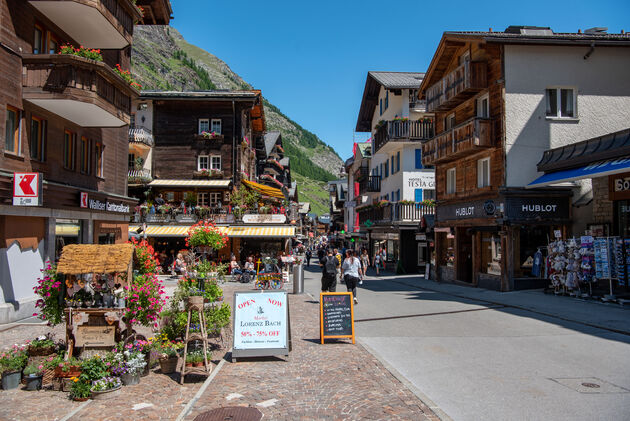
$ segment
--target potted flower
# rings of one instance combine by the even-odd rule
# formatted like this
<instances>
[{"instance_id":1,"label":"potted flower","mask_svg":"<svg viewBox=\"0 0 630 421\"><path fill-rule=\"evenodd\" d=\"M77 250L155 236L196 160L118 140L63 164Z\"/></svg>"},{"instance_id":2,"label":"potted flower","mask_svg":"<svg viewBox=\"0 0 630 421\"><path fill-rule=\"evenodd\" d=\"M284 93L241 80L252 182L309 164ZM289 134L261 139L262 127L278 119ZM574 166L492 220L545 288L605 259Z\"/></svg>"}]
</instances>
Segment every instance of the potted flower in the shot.
<instances>
[{"instance_id":1,"label":"potted flower","mask_svg":"<svg viewBox=\"0 0 630 421\"><path fill-rule=\"evenodd\" d=\"M140 383L140 375L142 374L143 370L146 365L146 361L143 354L137 351L133 352L126 350L123 353L126 360L124 364L126 369L126 373L122 374L120 377L124 385L134 385Z\"/></svg>"},{"instance_id":2,"label":"potted flower","mask_svg":"<svg viewBox=\"0 0 630 421\"><path fill-rule=\"evenodd\" d=\"M72 383L70 390L70 399L77 401L85 401L89 399L91 395L91 383L85 379L82 379L78 377L72 377L70 379Z\"/></svg>"},{"instance_id":3,"label":"potted flower","mask_svg":"<svg viewBox=\"0 0 630 421\"><path fill-rule=\"evenodd\" d=\"M126 303L125 301L126 297L126 293L125 291L122 287L115 290L114 293L115 298L116 308L126 308Z\"/></svg>"},{"instance_id":4,"label":"potted flower","mask_svg":"<svg viewBox=\"0 0 630 421\"><path fill-rule=\"evenodd\" d=\"M193 363L193 367L200 367L204 365L204 356L202 351L200 350L195 352L194 351Z\"/></svg>"},{"instance_id":5,"label":"potted flower","mask_svg":"<svg viewBox=\"0 0 630 421\"><path fill-rule=\"evenodd\" d=\"M32 391L36 391L41 389L42 385L43 373L44 366L40 364L41 365L30 364L23 370L23 374L26 381L26 390Z\"/></svg>"},{"instance_id":6,"label":"potted flower","mask_svg":"<svg viewBox=\"0 0 630 421\"><path fill-rule=\"evenodd\" d=\"M26 365L28 358L26 351L26 346L22 345L23 346L14 345L11 350L3 351L0 355L0 372L2 372L2 388L5 390L13 389L19 386L22 376L22 370Z\"/></svg>"},{"instance_id":7,"label":"potted flower","mask_svg":"<svg viewBox=\"0 0 630 421\"><path fill-rule=\"evenodd\" d=\"M30 343L28 347L28 352L29 356L46 356L50 355L54 353L56 348L55 344L49 337L45 336L40 336L35 340Z\"/></svg>"},{"instance_id":8,"label":"potted flower","mask_svg":"<svg viewBox=\"0 0 630 421\"><path fill-rule=\"evenodd\" d=\"M193 367L195 360L196 360L194 352L193 352L186 354L186 359L185 363L186 367Z\"/></svg>"},{"instance_id":9,"label":"potted flower","mask_svg":"<svg viewBox=\"0 0 630 421\"><path fill-rule=\"evenodd\" d=\"M169 374L175 372L177 365L181 349L183 349L183 342L169 341L165 334L162 334L157 341L154 342L154 348L158 354L161 372L165 374Z\"/></svg>"},{"instance_id":10,"label":"potted flower","mask_svg":"<svg viewBox=\"0 0 630 421\"><path fill-rule=\"evenodd\" d=\"M45 267L41 271L43 276L37 280L37 285L32 289L40 297L36 302L37 313L34 315L54 326L60 323L64 320L64 310L62 297L66 294L62 290L62 283L59 276L56 272L56 267L51 265L50 261L46 261ZM71 281L69 287L73 286Z\"/></svg>"},{"instance_id":11,"label":"potted flower","mask_svg":"<svg viewBox=\"0 0 630 421\"><path fill-rule=\"evenodd\" d=\"M102 400L109 399L119 394L118 390L119 391L121 387L121 379L117 377L108 376L97 380L93 381L90 391L94 400Z\"/></svg>"},{"instance_id":12,"label":"potted flower","mask_svg":"<svg viewBox=\"0 0 630 421\"><path fill-rule=\"evenodd\" d=\"M55 368L55 377L62 378L67 378L78 377L81 373L81 362L72 356L71 358L65 361L59 362Z\"/></svg>"}]
</instances>

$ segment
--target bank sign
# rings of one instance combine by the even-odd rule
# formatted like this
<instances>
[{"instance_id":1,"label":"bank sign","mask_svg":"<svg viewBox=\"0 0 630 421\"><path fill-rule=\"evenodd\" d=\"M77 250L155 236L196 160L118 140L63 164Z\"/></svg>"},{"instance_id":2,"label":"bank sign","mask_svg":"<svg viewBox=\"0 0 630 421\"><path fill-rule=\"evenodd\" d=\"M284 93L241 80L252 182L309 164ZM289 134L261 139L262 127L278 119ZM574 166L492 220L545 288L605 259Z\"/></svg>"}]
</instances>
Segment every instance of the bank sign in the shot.
<instances>
[{"instance_id":1,"label":"bank sign","mask_svg":"<svg viewBox=\"0 0 630 421\"><path fill-rule=\"evenodd\" d=\"M99 199L89 198L88 193L84 192L80 192L80 207L89 209L93 210L109 212L122 213L130 213L130 206L122 203L117 203L111 202L107 200L104 201Z\"/></svg>"}]
</instances>

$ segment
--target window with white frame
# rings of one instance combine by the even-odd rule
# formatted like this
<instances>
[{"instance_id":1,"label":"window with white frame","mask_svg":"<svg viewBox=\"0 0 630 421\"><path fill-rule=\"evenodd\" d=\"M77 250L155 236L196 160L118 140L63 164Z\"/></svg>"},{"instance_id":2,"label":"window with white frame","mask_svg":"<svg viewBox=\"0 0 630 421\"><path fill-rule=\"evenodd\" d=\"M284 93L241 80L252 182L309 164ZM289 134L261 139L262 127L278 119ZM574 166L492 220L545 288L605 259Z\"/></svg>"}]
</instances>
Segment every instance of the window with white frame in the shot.
<instances>
[{"instance_id":1,"label":"window with white frame","mask_svg":"<svg viewBox=\"0 0 630 421\"><path fill-rule=\"evenodd\" d=\"M217 134L222 134L222 126L221 119L212 119L211 124L211 130Z\"/></svg>"},{"instance_id":2,"label":"window with white frame","mask_svg":"<svg viewBox=\"0 0 630 421\"><path fill-rule=\"evenodd\" d=\"M203 119L199 119L198 122L198 134L202 134L204 132L209 132L210 127L210 123L209 119L205 118Z\"/></svg>"},{"instance_id":3,"label":"window with white frame","mask_svg":"<svg viewBox=\"0 0 630 421\"><path fill-rule=\"evenodd\" d=\"M222 197L222 193L221 193L211 192L213 193L209 193L209 203L211 207L218 207L219 203L220 202Z\"/></svg>"},{"instance_id":4,"label":"window with white frame","mask_svg":"<svg viewBox=\"0 0 630 421\"><path fill-rule=\"evenodd\" d=\"M221 170L221 156L219 155L214 155L209 158L211 158L210 163L210 169L217 170Z\"/></svg>"},{"instance_id":5,"label":"window with white frame","mask_svg":"<svg viewBox=\"0 0 630 421\"><path fill-rule=\"evenodd\" d=\"M490 158L484 158L477 161L477 174L478 188L481 188L490 186Z\"/></svg>"},{"instance_id":6,"label":"window with white frame","mask_svg":"<svg viewBox=\"0 0 630 421\"><path fill-rule=\"evenodd\" d=\"M486 94L478 98L476 102L477 110L477 117L482 118L489 118L490 116L489 103L489 96L490 95Z\"/></svg>"},{"instance_id":7,"label":"window with white frame","mask_svg":"<svg viewBox=\"0 0 630 421\"><path fill-rule=\"evenodd\" d=\"M206 192L198 192L197 195L197 206L208 206L209 204L208 197L208 193Z\"/></svg>"},{"instance_id":8,"label":"window with white frame","mask_svg":"<svg viewBox=\"0 0 630 421\"><path fill-rule=\"evenodd\" d=\"M571 118L575 118L577 115L576 111L577 99L577 90L574 88L555 87L546 89L546 117Z\"/></svg>"},{"instance_id":9,"label":"window with white frame","mask_svg":"<svg viewBox=\"0 0 630 421\"><path fill-rule=\"evenodd\" d=\"M198 157L198 171L205 170L209 170L209 156L205 155L201 155L199 156Z\"/></svg>"},{"instance_id":10,"label":"window with white frame","mask_svg":"<svg viewBox=\"0 0 630 421\"><path fill-rule=\"evenodd\" d=\"M446 170L446 194L455 194L456 192L456 168L451 168Z\"/></svg>"}]
</instances>

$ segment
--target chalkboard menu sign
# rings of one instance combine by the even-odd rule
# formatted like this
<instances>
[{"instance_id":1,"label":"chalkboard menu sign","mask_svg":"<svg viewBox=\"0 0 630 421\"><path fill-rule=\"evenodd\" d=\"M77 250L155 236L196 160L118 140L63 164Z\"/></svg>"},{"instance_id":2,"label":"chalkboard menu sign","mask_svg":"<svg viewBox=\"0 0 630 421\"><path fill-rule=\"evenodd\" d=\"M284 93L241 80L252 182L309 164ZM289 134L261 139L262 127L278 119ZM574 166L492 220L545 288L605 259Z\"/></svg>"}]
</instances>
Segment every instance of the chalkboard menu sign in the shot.
<instances>
[{"instance_id":1,"label":"chalkboard menu sign","mask_svg":"<svg viewBox=\"0 0 630 421\"><path fill-rule=\"evenodd\" d=\"M341 292L339 293L320 293L320 336L322 345L326 338L352 338L352 342L355 343L354 330L353 297L351 292Z\"/></svg>"}]
</instances>

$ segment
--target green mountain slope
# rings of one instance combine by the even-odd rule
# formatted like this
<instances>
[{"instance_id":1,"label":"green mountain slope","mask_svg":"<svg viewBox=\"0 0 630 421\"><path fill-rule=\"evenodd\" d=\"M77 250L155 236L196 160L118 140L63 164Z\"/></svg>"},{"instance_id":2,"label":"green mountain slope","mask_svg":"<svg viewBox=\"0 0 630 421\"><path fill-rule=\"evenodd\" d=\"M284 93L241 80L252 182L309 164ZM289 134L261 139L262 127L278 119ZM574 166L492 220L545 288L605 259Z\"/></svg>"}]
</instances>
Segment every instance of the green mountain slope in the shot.
<instances>
[{"instance_id":1,"label":"green mountain slope","mask_svg":"<svg viewBox=\"0 0 630 421\"><path fill-rule=\"evenodd\" d=\"M186 41L176 29L166 26L135 26L134 31L134 41L132 51L132 70L134 77L145 90L173 90L180 91L226 89L252 89L250 85L230 69L227 64L212 54ZM325 182L334 179L344 163L337 153L314 134L305 129L282 113L277 107L265 100L264 105L268 131L276 130L281 132L287 155L291 158L291 170L296 181L304 183L304 188L298 188L300 201L313 202L323 212L327 212L327 205L323 206L320 191L326 192Z\"/></svg>"}]
</instances>

